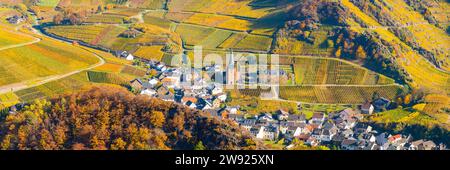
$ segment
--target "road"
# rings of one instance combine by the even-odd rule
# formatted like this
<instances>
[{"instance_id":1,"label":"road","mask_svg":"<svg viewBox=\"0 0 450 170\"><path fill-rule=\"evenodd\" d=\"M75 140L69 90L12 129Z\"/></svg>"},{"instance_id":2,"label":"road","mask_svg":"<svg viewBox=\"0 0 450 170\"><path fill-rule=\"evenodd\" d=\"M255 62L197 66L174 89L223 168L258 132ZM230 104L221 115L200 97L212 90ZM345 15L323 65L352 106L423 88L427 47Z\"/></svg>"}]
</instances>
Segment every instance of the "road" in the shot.
<instances>
[{"instance_id":1,"label":"road","mask_svg":"<svg viewBox=\"0 0 450 170\"><path fill-rule=\"evenodd\" d=\"M0 94L2 94L10 92L15 92L21 90L38 86L50 82L62 79L84 71L89 70L102 65L106 63L105 62L103 58L98 55L94 53L90 52L92 54L99 59L99 62L86 68L80 69L67 73L46 77L42 77L31 80L28 80L16 83L0 86ZM42 40L40 39L35 37L33 38L37 38L34 41L20 44L17 44L5 47L0 48L0 51L3 50L20 47L30 45L38 42ZM50 38L57 41L68 43L68 42L63 41L55 39L51 37L48 38ZM38 31L33 28L33 32L39 33L39 31ZM22 34L24 33L19 33ZM31 35L26 35L29 36Z\"/></svg>"}]
</instances>

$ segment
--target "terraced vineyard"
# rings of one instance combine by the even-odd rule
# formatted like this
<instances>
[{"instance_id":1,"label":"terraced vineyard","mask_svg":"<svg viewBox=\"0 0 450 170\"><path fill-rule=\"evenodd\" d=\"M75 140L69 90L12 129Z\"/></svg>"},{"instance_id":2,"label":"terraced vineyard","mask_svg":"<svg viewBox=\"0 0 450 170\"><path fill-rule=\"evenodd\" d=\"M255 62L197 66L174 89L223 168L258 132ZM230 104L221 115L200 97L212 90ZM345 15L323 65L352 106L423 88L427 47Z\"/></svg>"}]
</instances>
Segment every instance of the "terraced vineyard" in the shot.
<instances>
[{"instance_id":1,"label":"terraced vineyard","mask_svg":"<svg viewBox=\"0 0 450 170\"><path fill-rule=\"evenodd\" d=\"M163 46L140 46L137 51L135 51L134 55L145 59L154 60L160 61L162 58L164 54L161 50L162 50Z\"/></svg>"},{"instance_id":2,"label":"terraced vineyard","mask_svg":"<svg viewBox=\"0 0 450 170\"><path fill-rule=\"evenodd\" d=\"M377 33L384 41L395 43L400 45L403 49L401 56L396 59L401 65L411 76L414 81L412 85L414 87L423 87L437 91L437 92L450 94L450 73L442 71L438 69L415 51L414 51L407 45L391 32L385 28L374 19L364 13L356 6L348 0L343 0L343 5L350 9L353 14L354 14L360 19L367 25L374 27L373 31ZM351 27L358 31L363 31L359 25L354 25Z\"/></svg>"},{"instance_id":3,"label":"terraced vineyard","mask_svg":"<svg viewBox=\"0 0 450 170\"><path fill-rule=\"evenodd\" d=\"M31 42L35 40L33 37L17 33L18 32L8 31L4 30L7 29L0 26L0 49L8 48L9 46L26 43Z\"/></svg>"},{"instance_id":4,"label":"terraced vineyard","mask_svg":"<svg viewBox=\"0 0 450 170\"><path fill-rule=\"evenodd\" d=\"M2 60L0 60L0 85L4 85L51 76L56 74L60 74L87 67L98 62L98 59L90 53L83 50L67 44L45 38L41 41L31 45L8 49L1 51L2 55Z\"/></svg>"},{"instance_id":5,"label":"terraced vineyard","mask_svg":"<svg viewBox=\"0 0 450 170\"><path fill-rule=\"evenodd\" d=\"M88 23L99 23L116 24L122 24L125 17L126 16L121 15L111 14L97 14L88 17L85 22Z\"/></svg>"},{"instance_id":6,"label":"terraced vineyard","mask_svg":"<svg viewBox=\"0 0 450 170\"><path fill-rule=\"evenodd\" d=\"M379 96L391 99L395 98L401 88L397 85L375 86L348 86L343 85L339 86L280 86L280 98L285 100L300 101L310 103L338 104L354 104L363 103L372 100L372 96L376 93L380 95Z\"/></svg>"},{"instance_id":7,"label":"terraced vineyard","mask_svg":"<svg viewBox=\"0 0 450 170\"><path fill-rule=\"evenodd\" d=\"M29 102L33 101L37 99L47 98L66 93L68 93L81 90L84 87L90 86L86 75L86 72L82 72L77 74L76 74L60 80L47 83L39 86L26 89L15 92L15 94L19 97L20 101L25 102Z\"/></svg>"},{"instance_id":8,"label":"terraced vineyard","mask_svg":"<svg viewBox=\"0 0 450 170\"><path fill-rule=\"evenodd\" d=\"M51 27L46 29L47 32L63 37L70 39L82 41L88 43L96 44L100 42L106 43L111 41L118 36L121 32L125 30L124 28L114 26L110 25L83 25L81 26L57 26Z\"/></svg>"},{"instance_id":9,"label":"terraced vineyard","mask_svg":"<svg viewBox=\"0 0 450 170\"><path fill-rule=\"evenodd\" d=\"M319 85L323 84L334 85L380 85L393 84L394 80L386 77L358 66L334 59L322 59L303 57L302 59L301 57L295 59L294 69L296 81L296 84L301 85Z\"/></svg>"}]
</instances>

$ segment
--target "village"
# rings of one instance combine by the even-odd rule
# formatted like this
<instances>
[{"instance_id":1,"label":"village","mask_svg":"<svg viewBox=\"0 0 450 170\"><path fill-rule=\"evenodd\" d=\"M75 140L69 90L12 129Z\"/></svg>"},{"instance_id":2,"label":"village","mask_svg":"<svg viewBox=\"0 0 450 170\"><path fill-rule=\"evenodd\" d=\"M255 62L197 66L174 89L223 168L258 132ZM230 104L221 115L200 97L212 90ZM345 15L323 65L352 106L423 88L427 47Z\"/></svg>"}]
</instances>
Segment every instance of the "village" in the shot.
<instances>
[{"instance_id":1,"label":"village","mask_svg":"<svg viewBox=\"0 0 450 170\"><path fill-rule=\"evenodd\" d=\"M284 150L294 147L293 141L300 141L309 146L325 146L336 149L347 150L445 150L446 146L442 144L437 144L430 140L418 139L414 139L410 134L390 134L386 132L377 131L367 124L362 122L363 117L385 109L390 103L389 99L379 98L373 101L362 104L358 109L348 108L338 112L325 114L317 111L308 121L304 114L292 114L285 110L281 109L273 113L260 113L260 115L249 116L245 116L239 105L231 106L227 105L227 101L230 97L220 84L203 79L200 73L202 71L208 71L217 72L217 67L213 66L208 66L200 70L194 70L192 74L186 75L181 68L171 67L166 65L162 62L143 60L151 74L148 78L136 79L129 83L133 92L158 98L165 101L176 102L191 108L200 110L214 117L231 120L253 135L256 138L265 141L283 141ZM133 55L122 52L118 55L129 60L134 60ZM192 85L182 85L183 81L195 81L196 83Z\"/></svg>"}]
</instances>

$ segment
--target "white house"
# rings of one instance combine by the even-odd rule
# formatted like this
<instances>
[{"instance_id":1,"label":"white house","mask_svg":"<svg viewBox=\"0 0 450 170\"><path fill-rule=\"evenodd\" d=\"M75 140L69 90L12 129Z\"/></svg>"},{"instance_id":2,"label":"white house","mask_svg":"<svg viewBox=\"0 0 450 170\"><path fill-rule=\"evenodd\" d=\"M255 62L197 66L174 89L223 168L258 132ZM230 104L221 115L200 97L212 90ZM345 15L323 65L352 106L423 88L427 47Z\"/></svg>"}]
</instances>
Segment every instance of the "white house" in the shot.
<instances>
[{"instance_id":1,"label":"white house","mask_svg":"<svg viewBox=\"0 0 450 170\"><path fill-rule=\"evenodd\" d=\"M227 98L227 95L224 93L220 93L215 96L222 102L225 102Z\"/></svg>"},{"instance_id":2,"label":"white house","mask_svg":"<svg viewBox=\"0 0 450 170\"><path fill-rule=\"evenodd\" d=\"M150 80L149 79L149 84L153 87L157 85L159 81L157 80L159 79L154 78Z\"/></svg>"},{"instance_id":3,"label":"white house","mask_svg":"<svg viewBox=\"0 0 450 170\"><path fill-rule=\"evenodd\" d=\"M152 96L152 97L156 95L154 94L158 93L154 90L152 89L144 89L146 90L142 90L141 93L143 95L145 95Z\"/></svg>"},{"instance_id":4,"label":"white house","mask_svg":"<svg viewBox=\"0 0 450 170\"><path fill-rule=\"evenodd\" d=\"M133 59L134 61L134 56L132 54L128 54L126 58L126 60L132 61Z\"/></svg>"},{"instance_id":5,"label":"white house","mask_svg":"<svg viewBox=\"0 0 450 170\"><path fill-rule=\"evenodd\" d=\"M361 106L361 112L364 114L372 114L374 110L374 106L370 103L368 102L366 103Z\"/></svg>"},{"instance_id":6,"label":"white house","mask_svg":"<svg viewBox=\"0 0 450 170\"><path fill-rule=\"evenodd\" d=\"M211 94L214 95L216 95L222 93L223 91L223 89L221 87L217 86L216 86L211 90Z\"/></svg>"}]
</instances>

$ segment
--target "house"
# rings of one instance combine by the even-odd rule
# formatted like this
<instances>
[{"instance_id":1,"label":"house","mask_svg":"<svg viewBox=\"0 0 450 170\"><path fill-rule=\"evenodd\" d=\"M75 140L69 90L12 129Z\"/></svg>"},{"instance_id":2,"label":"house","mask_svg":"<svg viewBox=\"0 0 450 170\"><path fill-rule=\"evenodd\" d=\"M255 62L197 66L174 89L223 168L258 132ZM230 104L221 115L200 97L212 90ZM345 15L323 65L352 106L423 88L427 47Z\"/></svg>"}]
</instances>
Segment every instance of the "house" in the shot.
<instances>
[{"instance_id":1,"label":"house","mask_svg":"<svg viewBox=\"0 0 450 170\"><path fill-rule=\"evenodd\" d=\"M222 102L225 102L227 98L227 94L225 93L220 93L216 95L215 95L217 99L218 99Z\"/></svg>"},{"instance_id":2,"label":"house","mask_svg":"<svg viewBox=\"0 0 450 170\"><path fill-rule=\"evenodd\" d=\"M269 125L267 126L261 126L261 128L259 132L256 136L256 138L266 140L274 140L278 139L279 133L278 127Z\"/></svg>"},{"instance_id":3,"label":"house","mask_svg":"<svg viewBox=\"0 0 450 170\"><path fill-rule=\"evenodd\" d=\"M422 145L424 142L424 140L420 139L421 140L417 140L412 142L411 143L409 147L409 150L419 150L419 146L423 146Z\"/></svg>"},{"instance_id":4,"label":"house","mask_svg":"<svg viewBox=\"0 0 450 170\"><path fill-rule=\"evenodd\" d=\"M356 134L367 133L372 131L372 127L370 125L363 123L358 123L354 128L354 133Z\"/></svg>"},{"instance_id":5,"label":"house","mask_svg":"<svg viewBox=\"0 0 450 170\"><path fill-rule=\"evenodd\" d=\"M169 88L174 88L178 86L179 85L179 81L176 81L178 80L170 77L166 77L162 79L161 82L163 85Z\"/></svg>"},{"instance_id":6,"label":"house","mask_svg":"<svg viewBox=\"0 0 450 170\"><path fill-rule=\"evenodd\" d=\"M344 130L341 134L345 137L348 138L353 136L354 133L353 130L349 129Z\"/></svg>"},{"instance_id":7,"label":"house","mask_svg":"<svg viewBox=\"0 0 450 170\"><path fill-rule=\"evenodd\" d=\"M303 114L289 114L287 120L289 122L304 123L306 123L306 116Z\"/></svg>"},{"instance_id":8,"label":"house","mask_svg":"<svg viewBox=\"0 0 450 170\"><path fill-rule=\"evenodd\" d=\"M158 88L157 91L157 96L163 96L168 94L169 93L170 93L169 89L167 87L163 86L162 86Z\"/></svg>"},{"instance_id":9,"label":"house","mask_svg":"<svg viewBox=\"0 0 450 170\"><path fill-rule=\"evenodd\" d=\"M256 119L244 119L240 124L240 126L247 130L247 131L251 131L249 130L256 125Z\"/></svg>"},{"instance_id":10,"label":"house","mask_svg":"<svg viewBox=\"0 0 450 170\"><path fill-rule=\"evenodd\" d=\"M356 112L355 110L351 108L347 108L347 109L342 110L344 111L339 112L339 117L340 117L345 120L346 119L350 119L354 117L354 116L358 114Z\"/></svg>"},{"instance_id":11,"label":"house","mask_svg":"<svg viewBox=\"0 0 450 170\"><path fill-rule=\"evenodd\" d=\"M219 110L211 109L207 109L203 110L203 112L208 114L213 117L220 117L220 115L218 111Z\"/></svg>"},{"instance_id":12,"label":"house","mask_svg":"<svg viewBox=\"0 0 450 170\"><path fill-rule=\"evenodd\" d=\"M425 141L427 142L423 142L422 145L419 145L419 150L434 150L436 148L436 144L432 141Z\"/></svg>"},{"instance_id":13,"label":"house","mask_svg":"<svg viewBox=\"0 0 450 170\"><path fill-rule=\"evenodd\" d=\"M186 105L187 102L196 103L198 102L196 101L198 101L196 97L192 96L183 96L181 99L181 103L185 105Z\"/></svg>"},{"instance_id":14,"label":"house","mask_svg":"<svg viewBox=\"0 0 450 170\"><path fill-rule=\"evenodd\" d=\"M161 96L160 95L160 99L162 99L164 101L174 102L175 100L175 99L174 95L169 93L169 94Z\"/></svg>"},{"instance_id":15,"label":"house","mask_svg":"<svg viewBox=\"0 0 450 170\"><path fill-rule=\"evenodd\" d=\"M367 102L361 106L361 112L364 114L372 114L374 110L374 106L369 102Z\"/></svg>"},{"instance_id":16,"label":"house","mask_svg":"<svg viewBox=\"0 0 450 170\"><path fill-rule=\"evenodd\" d=\"M331 141L333 136L336 135L337 131L330 130L326 129L322 129L322 133L320 135L320 140L324 142L329 142Z\"/></svg>"},{"instance_id":17,"label":"house","mask_svg":"<svg viewBox=\"0 0 450 170\"><path fill-rule=\"evenodd\" d=\"M141 90L143 87L143 81L140 79L135 79L131 81L130 84L131 87L137 90Z\"/></svg>"},{"instance_id":18,"label":"house","mask_svg":"<svg viewBox=\"0 0 450 170\"><path fill-rule=\"evenodd\" d=\"M194 102L190 101L188 101L184 104L187 106L193 109L197 108L197 106Z\"/></svg>"},{"instance_id":19,"label":"house","mask_svg":"<svg viewBox=\"0 0 450 170\"><path fill-rule=\"evenodd\" d=\"M345 138L346 140L346 137L342 134L336 134L338 135L334 135L331 140L331 142L335 145L340 145Z\"/></svg>"},{"instance_id":20,"label":"house","mask_svg":"<svg viewBox=\"0 0 450 170\"><path fill-rule=\"evenodd\" d=\"M301 141L305 141L304 142L308 140L310 137L310 135L308 134L301 134L295 137L296 138Z\"/></svg>"},{"instance_id":21,"label":"house","mask_svg":"<svg viewBox=\"0 0 450 170\"><path fill-rule=\"evenodd\" d=\"M20 16L15 15L6 19L10 24L19 24L27 19L25 18L27 17L22 16L18 17Z\"/></svg>"},{"instance_id":22,"label":"house","mask_svg":"<svg viewBox=\"0 0 450 170\"><path fill-rule=\"evenodd\" d=\"M131 54L126 51L117 50L119 51L115 51L115 55L118 57L122 58L126 58Z\"/></svg>"},{"instance_id":23,"label":"house","mask_svg":"<svg viewBox=\"0 0 450 170\"><path fill-rule=\"evenodd\" d=\"M281 109L277 111L277 119L281 121L283 120L287 120L289 116L289 112L286 111L282 109Z\"/></svg>"},{"instance_id":24,"label":"house","mask_svg":"<svg viewBox=\"0 0 450 170\"><path fill-rule=\"evenodd\" d=\"M320 144L320 141L316 138L312 136L311 135L305 143L306 144L312 146L316 146Z\"/></svg>"},{"instance_id":25,"label":"house","mask_svg":"<svg viewBox=\"0 0 450 170\"><path fill-rule=\"evenodd\" d=\"M382 146L388 143L388 139L390 135L386 133L381 133L380 135L376 136L376 143L381 146Z\"/></svg>"},{"instance_id":26,"label":"house","mask_svg":"<svg viewBox=\"0 0 450 170\"><path fill-rule=\"evenodd\" d=\"M217 85L215 85L210 91L210 92L212 95L216 95L222 93L223 93L223 91L222 87L221 87Z\"/></svg>"},{"instance_id":27,"label":"house","mask_svg":"<svg viewBox=\"0 0 450 170\"><path fill-rule=\"evenodd\" d=\"M216 98L212 100L212 104L213 106L211 107L216 108L220 108L221 104L222 103L220 99Z\"/></svg>"},{"instance_id":28,"label":"house","mask_svg":"<svg viewBox=\"0 0 450 170\"><path fill-rule=\"evenodd\" d=\"M372 142L371 142L366 145L367 146L361 149L365 150L379 150L380 149L378 145L376 143Z\"/></svg>"},{"instance_id":29,"label":"house","mask_svg":"<svg viewBox=\"0 0 450 170\"><path fill-rule=\"evenodd\" d=\"M126 60L130 61L134 60L134 56L132 54L128 54L125 58L126 58Z\"/></svg>"},{"instance_id":30,"label":"house","mask_svg":"<svg viewBox=\"0 0 450 170\"><path fill-rule=\"evenodd\" d=\"M381 111L385 110L390 104L391 103L390 100L389 100L385 98L381 97L382 98L379 98L374 101L373 102L374 110L378 112Z\"/></svg>"},{"instance_id":31,"label":"house","mask_svg":"<svg viewBox=\"0 0 450 170\"><path fill-rule=\"evenodd\" d=\"M238 114L239 106L227 106L226 109L230 114Z\"/></svg>"},{"instance_id":32,"label":"house","mask_svg":"<svg viewBox=\"0 0 450 170\"><path fill-rule=\"evenodd\" d=\"M201 110L212 109L213 109L213 105L211 101L210 100L206 100L202 98L200 98L197 103L197 109Z\"/></svg>"},{"instance_id":33,"label":"house","mask_svg":"<svg viewBox=\"0 0 450 170\"><path fill-rule=\"evenodd\" d=\"M257 138L258 138L258 135L260 135L259 137L263 138L261 137L263 136L259 134L262 134L263 133L262 130L263 132L263 127L258 125L254 125L256 126L252 126L250 129L250 134L251 134Z\"/></svg>"},{"instance_id":34,"label":"house","mask_svg":"<svg viewBox=\"0 0 450 170\"><path fill-rule=\"evenodd\" d=\"M162 71L163 72L167 70L167 68L164 63L160 63L156 65L156 69L159 71Z\"/></svg>"},{"instance_id":35,"label":"house","mask_svg":"<svg viewBox=\"0 0 450 170\"><path fill-rule=\"evenodd\" d=\"M354 150L358 148L358 144L356 139L344 139L341 144L341 148L345 149L346 150Z\"/></svg>"},{"instance_id":36,"label":"house","mask_svg":"<svg viewBox=\"0 0 450 170\"><path fill-rule=\"evenodd\" d=\"M317 124L321 124L323 123L325 119L325 115L323 113L319 113L318 112L314 113L310 121L312 122L310 123Z\"/></svg>"},{"instance_id":37,"label":"house","mask_svg":"<svg viewBox=\"0 0 450 170\"><path fill-rule=\"evenodd\" d=\"M236 122L242 122L244 119L244 115L240 114L229 114L228 117L228 119L232 120Z\"/></svg>"},{"instance_id":38,"label":"house","mask_svg":"<svg viewBox=\"0 0 450 170\"><path fill-rule=\"evenodd\" d=\"M149 84L152 88L156 86L159 82L159 80L155 78L152 79L148 81Z\"/></svg>"},{"instance_id":39,"label":"house","mask_svg":"<svg viewBox=\"0 0 450 170\"><path fill-rule=\"evenodd\" d=\"M151 96L152 97L156 95L158 93L156 91L152 89L147 88L143 90L142 90L140 94L145 95Z\"/></svg>"},{"instance_id":40,"label":"house","mask_svg":"<svg viewBox=\"0 0 450 170\"><path fill-rule=\"evenodd\" d=\"M257 119L260 121L269 122L271 122L276 121L274 120L272 115L268 113L264 114L263 114Z\"/></svg>"},{"instance_id":41,"label":"house","mask_svg":"<svg viewBox=\"0 0 450 170\"><path fill-rule=\"evenodd\" d=\"M317 128L318 129L314 129L311 134L311 137L313 137L317 139L320 139L320 137L322 134L322 130Z\"/></svg>"},{"instance_id":42,"label":"house","mask_svg":"<svg viewBox=\"0 0 450 170\"><path fill-rule=\"evenodd\" d=\"M402 139L402 135L400 134L398 134L396 135L391 136L388 138L388 142L391 143L396 143Z\"/></svg>"}]
</instances>

